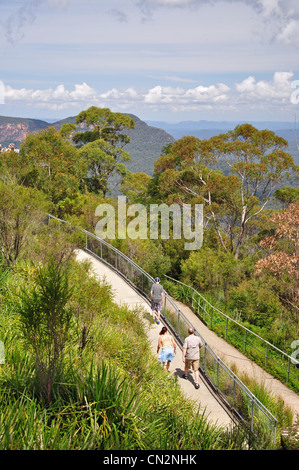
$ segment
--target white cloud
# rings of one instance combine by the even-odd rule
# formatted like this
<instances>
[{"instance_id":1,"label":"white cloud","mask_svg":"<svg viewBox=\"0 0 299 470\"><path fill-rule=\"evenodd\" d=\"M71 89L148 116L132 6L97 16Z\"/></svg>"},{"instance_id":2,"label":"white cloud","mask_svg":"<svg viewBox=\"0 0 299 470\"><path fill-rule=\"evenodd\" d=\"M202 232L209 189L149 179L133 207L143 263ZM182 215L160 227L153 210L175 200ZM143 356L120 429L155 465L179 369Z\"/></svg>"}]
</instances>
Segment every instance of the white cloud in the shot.
<instances>
[{"instance_id":1,"label":"white cloud","mask_svg":"<svg viewBox=\"0 0 299 470\"><path fill-rule=\"evenodd\" d=\"M114 88L98 96L100 100L104 100L111 106L120 106L123 108L133 106L137 104L142 104L151 107L169 107L169 109L184 107L184 109L189 106L198 106L225 102L228 98L229 87L223 84L213 85L208 87L200 86L186 90L180 87L165 87L158 85L147 90L139 90L132 87L122 91Z\"/></svg>"},{"instance_id":2,"label":"white cloud","mask_svg":"<svg viewBox=\"0 0 299 470\"><path fill-rule=\"evenodd\" d=\"M208 109L219 110L232 109L241 110L260 108L271 110L281 108L292 109L291 98L293 91L292 85L294 76L292 72L276 72L271 80L256 80L255 76L250 76L238 83L234 87L230 87L223 83L213 84L207 86L199 85L193 88L174 87L157 85L148 89L139 89L132 86L122 90L115 88L100 93L85 83L75 85L73 90L68 90L62 83L54 89L50 88L43 90L23 89L15 89L10 86L5 86L5 100L7 104L16 103L32 107L43 107L52 110L64 110L78 108L82 109L92 105L130 112L135 112L139 109L157 110L173 112L196 111Z\"/></svg>"},{"instance_id":3,"label":"white cloud","mask_svg":"<svg viewBox=\"0 0 299 470\"><path fill-rule=\"evenodd\" d=\"M271 81L259 80L261 81L256 81L255 77L251 76L241 82L236 84L236 90L242 97L253 102L257 100L266 102L274 100L280 103L289 103L292 90L291 86L294 75L292 72L276 72Z\"/></svg>"},{"instance_id":4,"label":"white cloud","mask_svg":"<svg viewBox=\"0 0 299 470\"><path fill-rule=\"evenodd\" d=\"M84 104L89 101L96 99L96 92L85 83L77 85L77 83L73 91L68 91L63 84L58 85L55 89L50 88L43 90L36 90L23 88L21 89L15 89L10 86L5 86L5 103L9 104L11 102L18 102L30 106L41 107L54 110L60 110L80 104Z\"/></svg>"}]
</instances>

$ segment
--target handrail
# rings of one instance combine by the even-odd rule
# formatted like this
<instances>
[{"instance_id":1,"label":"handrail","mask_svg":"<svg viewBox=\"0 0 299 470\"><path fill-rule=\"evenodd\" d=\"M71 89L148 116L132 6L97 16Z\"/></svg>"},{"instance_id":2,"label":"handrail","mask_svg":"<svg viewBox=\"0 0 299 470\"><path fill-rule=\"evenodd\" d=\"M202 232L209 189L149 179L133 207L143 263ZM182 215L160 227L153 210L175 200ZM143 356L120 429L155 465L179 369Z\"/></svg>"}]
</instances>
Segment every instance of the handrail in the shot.
<instances>
[{"instance_id":1,"label":"handrail","mask_svg":"<svg viewBox=\"0 0 299 470\"><path fill-rule=\"evenodd\" d=\"M176 334L177 339L182 345L190 325L194 328L195 334L201 337L204 343L203 352L201 355L201 366L204 374L208 379L224 402L227 408L234 411L235 414L253 433L259 425L261 420L270 427L270 431L273 435L274 443L276 442L277 420L270 412L253 394L242 382L223 362L215 353L202 336L193 326L168 293L165 291L163 310L163 316ZM120 251L102 239L82 228L49 214L48 215L48 222L51 219L67 224L85 234L85 250L103 261L116 271L147 298L154 279L132 260ZM239 405L240 397L245 404L241 411ZM112 260L109 252L112 251L114 256ZM104 253L104 248L109 251ZM132 267L134 271L130 271Z\"/></svg>"},{"instance_id":2,"label":"handrail","mask_svg":"<svg viewBox=\"0 0 299 470\"><path fill-rule=\"evenodd\" d=\"M287 384L291 375L297 379L299 378L297 375L290 371L290 364L294 363L294 359L289 355L251 330L221 311L216 307L215 307L208 301L193 287L175 279L167 275L163 275L166 277L177 283L182 285L193 291L197 295L201 298L203 302L207 305L213 310L226 319L226 333L225 338L227 341L228 325L228 321L229 321L236 325L245 332L245 350L246 348L246 344L251 344L246 340L248 339L247 334L249 334L253 336L266 345L266 353L259 350L255 345L250 345L259 352L265 357L266 361L271 360L277 365L287 372L287 377L286 382ZM272 350L276 351L280 355L284 357L287 361L287 368L269 356L269 350L273 349ZM203 308L197 300L197 305L209 315ZM213 328L212 323L213 319L211 314L210 323L210 327ZM195 299L192 294L192 304Z\"/></svg>"}]
</instances>

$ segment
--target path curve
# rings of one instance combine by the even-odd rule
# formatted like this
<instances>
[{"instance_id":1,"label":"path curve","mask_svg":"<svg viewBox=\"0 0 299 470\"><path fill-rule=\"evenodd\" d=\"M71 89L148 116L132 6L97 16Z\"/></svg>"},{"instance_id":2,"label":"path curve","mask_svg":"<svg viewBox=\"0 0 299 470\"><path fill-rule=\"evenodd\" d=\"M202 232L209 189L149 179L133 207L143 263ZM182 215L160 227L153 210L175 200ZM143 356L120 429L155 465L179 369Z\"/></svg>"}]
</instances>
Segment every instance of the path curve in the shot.
<instances>
[{"instance_id":1,"label":"path curve","mask_svg":"<svg viewBox=\"0 0 299 470\"><path fill-rule=\"evenodd\" d=\"M197 391L194 386L193 376L189 372L190 380L186 380L182 378L183 370L184 366L182 360L182 355L180 346L179 346L175 357L171 364L170 373L177 376L180 385L186 397L200 403L200 412L204 412L208 420L220 427L231 427L233 423L231 418L223 405L218 402L204 382L200 378L200 387ZM77 250L76 255L78 261L82 262L88 260L91 264L91 268L95 276L101 279L105 279L112 287L115 302L119 304L124 304L130 307L142 306L150 313L149 303L139 294L118 274L111 268L97 258L82 250ZM157 356L157 344L161 325L153 324L146 322L145 324L153 353Z\"/></svg>"},{"instance_id":2,"label":"path curve","mask_svg":"<svg viewBox=\"0 0 299 470\"><path fill-rule=\"evenodd\" d=\"M177 306L181 309L184 314L197 330L204 338L209 345L223 362L229 367L236 366L238 371L235 375L240 376L244 374L255 379L259 383L264 385L267 390L275 396L282 398L285 404L290 407L294 415L294 423L296 423L296 418L299 417L299 395L295 392L291 390L285 385L271 375L235 348L229 344L223 339L219 337L206 326L201 321L193 312L189 307L178 301L176 301Z\"/></svg>"}]
</instances>

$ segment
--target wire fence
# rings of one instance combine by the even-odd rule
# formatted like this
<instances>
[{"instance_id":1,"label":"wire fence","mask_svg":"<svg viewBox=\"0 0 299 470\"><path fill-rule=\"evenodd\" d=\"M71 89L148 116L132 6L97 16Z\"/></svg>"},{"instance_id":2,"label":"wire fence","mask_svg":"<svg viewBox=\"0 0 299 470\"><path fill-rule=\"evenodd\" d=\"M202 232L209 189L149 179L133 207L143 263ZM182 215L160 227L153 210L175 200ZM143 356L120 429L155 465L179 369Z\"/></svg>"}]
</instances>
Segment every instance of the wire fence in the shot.
<instances>
[{"instance_id":1,"label":"wire fence","mask_svg":"<svg viewBox=\"0 0 299 470\"><path fill-rule=\"evenodd\" d=\"M201 371L206 377L229 410L255 434L262 433L272 438L274 443L276 442L277 426L277 420L270 412L252 393L215 353L202 336L190 322L168 293L165 292L162 314L174 333L178 342L182 345L190 327L193 327L196 335L200 336L204 344L201 350ZM154 279L132 260L107 242L80 227L76 227L65 221L49 215L49 224L51 220L61 223L78 232L78 245L108 265L120 275L142 295L149 300L149 295Z\"/></svg>"},{"instance_id":2,"label":"wire fence","mask_svg":"<svg viewBox=\"0 0 299 470\"><path fill-rule=\"evenodd\" d=\"M287 384L291 384L296 391L299 391L299 364L297 360L292 357L229 316L225 314L215 307L191 286L165 275L169 279L179 285L183 286L182 296L184 301L190 305L192 309L202 320L208 327L240 350L243 350L246 355L262 365L274 375Z\"/></svg>"}]
</instances>

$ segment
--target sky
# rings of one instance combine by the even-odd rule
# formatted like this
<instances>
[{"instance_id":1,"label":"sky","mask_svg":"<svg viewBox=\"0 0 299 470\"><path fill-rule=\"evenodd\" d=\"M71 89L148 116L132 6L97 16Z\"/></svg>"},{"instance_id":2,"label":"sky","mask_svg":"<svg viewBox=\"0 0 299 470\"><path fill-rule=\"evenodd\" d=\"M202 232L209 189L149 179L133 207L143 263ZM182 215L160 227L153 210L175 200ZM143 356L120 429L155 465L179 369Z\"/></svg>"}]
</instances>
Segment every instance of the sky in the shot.
<instances>
[{"instance_id":1,"label":"sky","mask_svg":"<svg viewBox=\"0 0 299 470\"><path fill-rule=\"evenodd\" d=\"M90 106L106 107L113 111L133 114L146 121L164 121L171 122L208 120L215 121L294 121L299 115L299 0L49 0L0 0L0 115L54 120L74 116Z\"/></svg>"}]
</instances>

